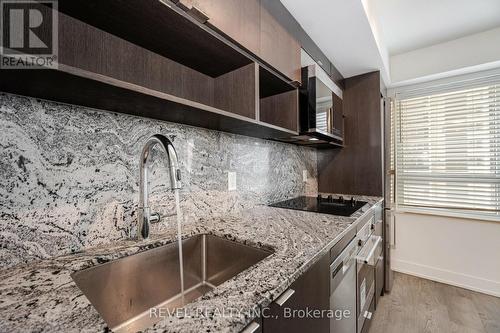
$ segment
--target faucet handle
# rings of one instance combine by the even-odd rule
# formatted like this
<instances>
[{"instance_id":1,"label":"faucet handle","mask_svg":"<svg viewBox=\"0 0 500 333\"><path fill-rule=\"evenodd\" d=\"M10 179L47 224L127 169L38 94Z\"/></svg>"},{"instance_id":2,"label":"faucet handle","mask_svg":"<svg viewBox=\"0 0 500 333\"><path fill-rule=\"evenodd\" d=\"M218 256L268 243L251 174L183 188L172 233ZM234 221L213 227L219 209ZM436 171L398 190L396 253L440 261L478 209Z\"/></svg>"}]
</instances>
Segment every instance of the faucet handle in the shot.
<instances>
[{"instance_id":1,"label":"faucet handle","mask_svg":"<svg viewBox=\"0 0 500 333\"><path fill-rule=\"evenodd\" d=\"M158 213L152 213L149 217L149 222L152 223L156 223L160 222L161 218L160 214Z\"/></svg>"}]
</instances>

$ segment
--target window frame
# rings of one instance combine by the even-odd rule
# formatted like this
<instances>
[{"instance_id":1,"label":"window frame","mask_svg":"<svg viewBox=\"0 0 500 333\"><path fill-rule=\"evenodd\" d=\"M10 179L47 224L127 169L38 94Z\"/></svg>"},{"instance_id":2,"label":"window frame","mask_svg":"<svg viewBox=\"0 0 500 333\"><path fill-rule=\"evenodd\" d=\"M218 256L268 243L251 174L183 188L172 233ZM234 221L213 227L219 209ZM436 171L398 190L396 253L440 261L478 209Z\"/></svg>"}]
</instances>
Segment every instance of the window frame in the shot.
<instances>
[{"instance_id":1,"label":"window frame","mask_svg":"<svg viewBox=\"0 0 500 333\"><path fill-rule=\"evenodd\" d=\"M394 122L391 126L391 130L390 137L392 141L385 148L393 147L393 154L391 154L391 164L394 165L394 180L391 187L394 194L394 202L391 203L396 212L421 214L460 218L487 221L500 222L500 213L486 213L480 210L452 208L448 208L406 205L400 203L398 199L398 181L401 177L396 154L399 152L398 145L401 125L399 112L400 108L398 104L401 100L414 97L423 97L443 93L451 92L471 88L495 84L500 85L500 68L497 69L464 75L407 86L388 89L388 95L390 98L390 102L394 107L390 107L391 117L394 117ZM500 198L496 205L500 206ZM493 197L500 196L499 192Z\"/></svg>"}]
</instances>

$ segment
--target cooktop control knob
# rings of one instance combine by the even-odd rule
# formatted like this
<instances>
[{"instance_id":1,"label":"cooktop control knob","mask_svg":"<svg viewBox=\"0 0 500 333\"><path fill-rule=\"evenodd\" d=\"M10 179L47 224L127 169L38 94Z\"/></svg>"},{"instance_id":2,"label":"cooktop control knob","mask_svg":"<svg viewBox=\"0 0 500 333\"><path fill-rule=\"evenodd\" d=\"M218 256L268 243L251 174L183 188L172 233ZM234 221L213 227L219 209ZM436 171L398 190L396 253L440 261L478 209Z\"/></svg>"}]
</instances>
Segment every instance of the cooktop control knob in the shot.
<instances>
[{"instance_id":1,"label":"cooktop control knob","mask_svg":"<svg viewBox=\"0 0 500 333\"><path fill-rule=\"evenodd\" d=\"M317 199L320 203L322 199L322 198L321 194L319 194L317 195Z\"/></svg>"},{"instance_id":2,"label":"cooktop control knob","mask_svg":"<svg viewBox=\"0 0 500 333\"><path fill-rule=\"evenodd\" d=\"M355 201L354 197L351 197L350 202L351 207L354 207L356 204L356 199Z\"/></svg>"},{"instance_id":3,"label":"cooktop control knob","mask_svg":"<svg viewBox=\"0 0 500 333\"><path fill-rule=\"evenodd\" d=\"M338 201L340 203L344 203L344 199L343 196L339 196Z\"/></svg>"},{"instance_id":4,"label":"cooktop control knob","mask_svg":"<svg viewBox=\"0 0 500 333\"><path fill-rule=\"evenodd\" d=\"M328 195L327 201L331 203L333 202L333 198L332 195Z\"/></svg>"}]
</instances>

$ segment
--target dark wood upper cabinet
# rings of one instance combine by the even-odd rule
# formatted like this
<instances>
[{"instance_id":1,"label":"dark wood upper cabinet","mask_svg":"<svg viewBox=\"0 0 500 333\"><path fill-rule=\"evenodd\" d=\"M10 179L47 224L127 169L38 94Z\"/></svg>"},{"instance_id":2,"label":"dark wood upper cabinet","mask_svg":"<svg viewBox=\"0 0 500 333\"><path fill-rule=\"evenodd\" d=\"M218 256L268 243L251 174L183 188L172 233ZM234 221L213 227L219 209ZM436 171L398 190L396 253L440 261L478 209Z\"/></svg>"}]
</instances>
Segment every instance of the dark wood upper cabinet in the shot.
<instances>
[{"instance_id":1,"label":"dark wood upper cabinet","mask_svg":"<svg viewBox=\"0 0 500 333\"><path fill-rule=\"evenodd\" d=\"M301 48L300 44L293 35L286 30L266 8L265 1L271 0L262 0L260 20L261 20L260 43L260 57L265 61L289 78L290 80L300 82L301 80L301 63L300 52Z\"/></svg>"},{"instance_id":2,"label":"dark wood upper cabinet","mask_svg":"<svg viewBox=\"0 0 500 333\"><path fill-rule=\"evenodd\" d=\"M193 7L208 16L207 24L214 28L253 53L258 55L260 52L260 0L181 0L179 4L189 10Z\"/></svg>"},{"instance_id":3,"label":"dark wood upper cabinet","mask_svg":"<svg viewBox=\"0 0 500 333\"><path fill-rule=\"evenodd\" d=\"M203 25L194 23L192 18L187 15L180 15L181 10L172 6L167 6L164 2L157 0L143 0L139 1L119 0L58 0L58 11L89 25L183 65L214 78L252 63L253 61L213 34Z\"/></svg>"},{"instance_id":4,"label":"dark wood upper cabinet","mask_svg":"<svg viewBox=\"0 0 500 333\"><path fill-rule=\"evenodd\" d=\"M280 68L271 61L267 62L260 59L261 35L261 0L183 0L187 5L191 2L211 16L211 25L224 32L224 35L199 20L188 10L169 1L145 0L135 3L125 0L59 0L58 33L59 44L58 67L44 70L14 70L0 69L0 90L7 92L196 126L266 139L273 139L297 136L297 101L295 85L271 67ZM223 35L234 37L246 50L230 40ZM280 50L283 59L290 58L290 53ZM286 31L281 27L277 31Z\"/></svg>"},{"instance_id":5,"label":"dark wood upper cabinet","mask_svg":"<svg viewBox=\"0 0 500 333\"><path fill-rule=\"evenodd\" d=\"M333 193L345 193L365 195L381 196L383 184L382 177L382 128L380 82L380 72L373 72L346 79L344 83L345 87L343 92L344 134L344 149L332 151L321 151L318 155L318 183L320 192Z\"/></svg>"},{"instance_id":6,"label":"dark wood upper cabinet","mask_svg":"<svg viewBox=\"0 0 500 333\"><path fill-rule=\"evenodd\" d=\"M260 99L259 119L263 122L293 131L298 131L298 90L293 90L287 92L263 98Z\"/></svg>"},{"instance_id":7,"label":"dark wood upper cabinet","mask_svg":"<svg viewBox=\"0 0 500 333\"><path fill-rule=\"evenodd\" d=\"M266 2L271 0L180 0L179 5L186 10L196 16L199 11L207 16L206 24L227 36L260 58L292 81L300 81L300 44L297 40L273 15L267 8Z\"/></svg>"}]
</instances>

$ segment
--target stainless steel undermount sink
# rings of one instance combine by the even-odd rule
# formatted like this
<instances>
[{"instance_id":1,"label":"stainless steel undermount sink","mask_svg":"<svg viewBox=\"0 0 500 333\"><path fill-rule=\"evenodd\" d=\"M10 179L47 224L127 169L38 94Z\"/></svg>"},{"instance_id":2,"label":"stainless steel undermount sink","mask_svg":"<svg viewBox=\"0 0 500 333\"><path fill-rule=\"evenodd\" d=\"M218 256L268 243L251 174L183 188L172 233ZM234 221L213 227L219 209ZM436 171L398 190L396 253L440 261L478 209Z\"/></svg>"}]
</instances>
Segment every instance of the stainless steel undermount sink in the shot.
<instances>
[{"instance_id":1,"label":"stainless steel undermount sink","mask_svg":"<svg viewBox=\"0 0 500 333\"><path fill-rule=\"evenodd\" d=\"M170 244L73 273L72 278L109 326L115 332L135 332L151 326L162 319L150 315L150 308L175 310L182 307L178 245L176 241ZM185 297L185 304L189 303L268 256L273 252L252 247L210 235L197 235L183 241L183 253Z\"/></svg>"}]
</instances>

